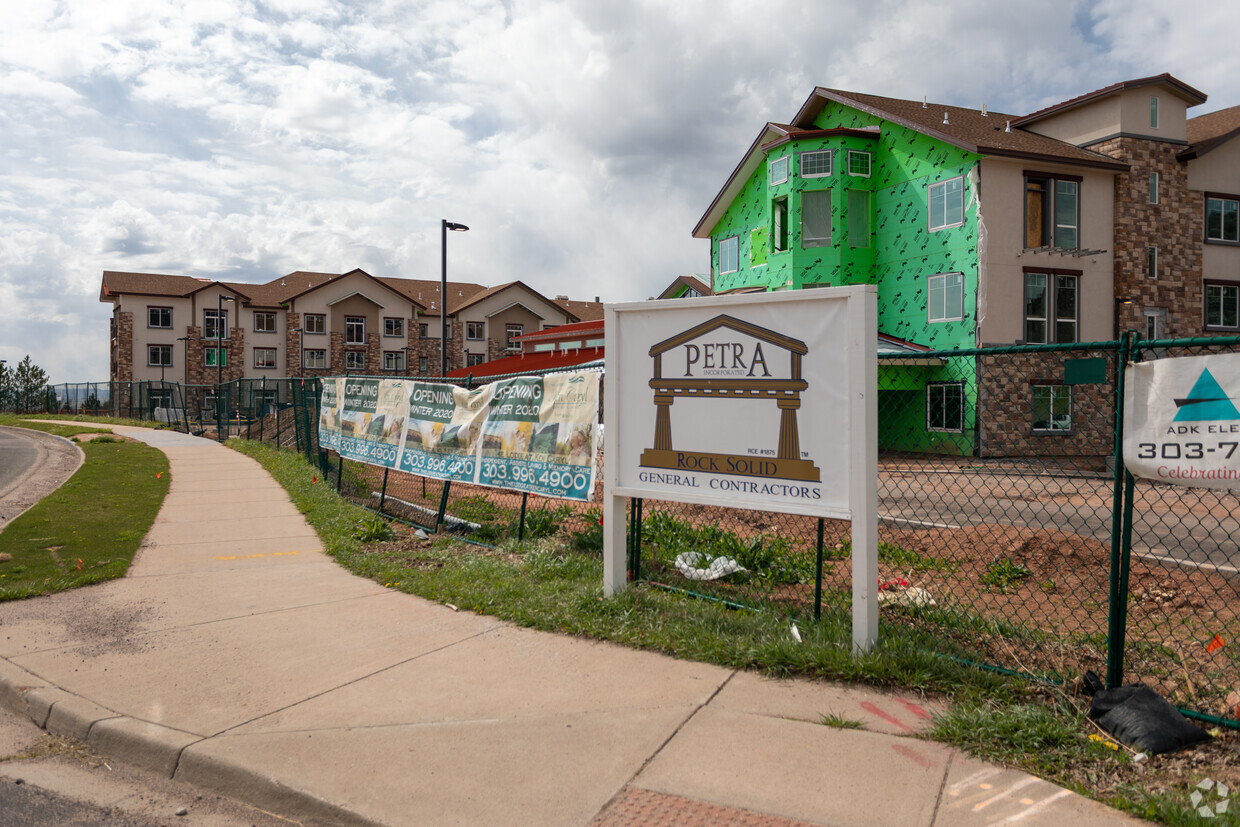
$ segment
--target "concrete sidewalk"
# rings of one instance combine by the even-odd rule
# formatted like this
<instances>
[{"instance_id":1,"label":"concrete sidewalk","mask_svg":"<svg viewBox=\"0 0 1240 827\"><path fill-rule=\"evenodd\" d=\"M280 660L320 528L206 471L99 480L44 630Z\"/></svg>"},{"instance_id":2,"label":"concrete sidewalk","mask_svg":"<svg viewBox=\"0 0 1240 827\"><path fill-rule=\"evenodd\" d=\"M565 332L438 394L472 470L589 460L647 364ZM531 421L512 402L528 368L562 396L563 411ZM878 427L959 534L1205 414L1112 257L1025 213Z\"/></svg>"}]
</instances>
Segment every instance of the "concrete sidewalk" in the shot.
<instances>
[{"instance_id":1,"label":"concrete sidewalk","mask_svg":"<svg viewBox=\"0 0 1240 827\"><path fill-rule=\"evenodd\" d=\"M99 752L312 824L787 825L1120 825L1140 822L1031 776L979 763L943 746L913 738L933 713L917 697L808 681L781 681L606 644L531 631L385 589L338 568L283 491L255 462L215 443L175 432L119 428L115 431L157 446L170 457L171 491L127 578L63 594L0 605L0 701L53 732L84 739ZM834 729L819 723L827 713L864 722L862 729Z\"/></svg>"}]
</instances>

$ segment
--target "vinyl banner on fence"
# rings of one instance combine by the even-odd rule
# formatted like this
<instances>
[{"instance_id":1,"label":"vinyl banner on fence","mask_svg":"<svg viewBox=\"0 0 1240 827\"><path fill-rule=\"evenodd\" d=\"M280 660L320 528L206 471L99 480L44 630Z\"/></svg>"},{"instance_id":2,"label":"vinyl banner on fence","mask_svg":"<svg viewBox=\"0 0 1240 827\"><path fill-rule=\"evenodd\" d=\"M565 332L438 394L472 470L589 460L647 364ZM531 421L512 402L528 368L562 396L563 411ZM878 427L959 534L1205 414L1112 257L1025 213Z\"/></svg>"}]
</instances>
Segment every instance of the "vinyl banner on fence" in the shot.
<instances>
[{"instance_id":1,"label":"vinyl banner on fence","mask_svg":"<svg viewBox=\"0 0 1240 827\"><path fill-rule=\"evenodd\" d=\"M508 379L470 390L446 384L406 380L336 378L324 380L320 427L320 444L354 460L439 479L506 488L562 498L588 500L593 490L598 432L598 372L580 372Z\"/></svg>"},{"instance_id":2,"label":"vinyl banner on fence","mask_svg":"<svg viewBox=\"0 0 1240 827\"><path fill-rule=\"evenodd\" d=\"M1132 475L1179 485L1223 489L1240 489L1240 364L1240 354L1219 354L1204 356L1161 359L1129 365L1125 377L1123 460Z\"/></svg>"}]
</instances>

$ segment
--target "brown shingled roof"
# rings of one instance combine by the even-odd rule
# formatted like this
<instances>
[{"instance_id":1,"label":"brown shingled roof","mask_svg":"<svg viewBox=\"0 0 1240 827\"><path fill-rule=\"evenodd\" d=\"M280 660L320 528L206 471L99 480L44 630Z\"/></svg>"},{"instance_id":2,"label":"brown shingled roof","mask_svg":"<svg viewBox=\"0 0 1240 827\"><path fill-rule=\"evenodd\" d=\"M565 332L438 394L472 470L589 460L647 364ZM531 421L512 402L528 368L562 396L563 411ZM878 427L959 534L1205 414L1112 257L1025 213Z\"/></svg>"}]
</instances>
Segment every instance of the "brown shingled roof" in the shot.
<instances>
[{"instance_id":1,"label":"brown shingled roof","mask_svg":"<svg viewBox=\"0 0 1240 827\"><path fill-rule=\"evenodd\" d=\"M1189 148L1179 154L1180 160L1187 160L1201 156L1228 141L1240 133L1240 106L1235 106L1199 116L1188 120L1186 125Z\"/></svg>"},{"instance_id":2,"label":"brown shingled roof","mask_svg":"<svg viewBox=\"0 0 1240 827\"><path fill-rule=\"evenodd\" d=\"M379 281L425 308L421 315L438 316L442 314L439 296L440 288L440 280L424 280L383 277L377 277ZM448 314L454 314L460 307L469 302L479 293L488 290L485 286L473 283L448 281Z\"/></svg>"},{"instance_id":3,"label":"brown shingled roof","mask_svg":"<svg viewBox=\"0 0 1240 827\"><path fill-rule=\"evenodd\" d=\"M174 275L110 271L103 271L100 300L105 301L109 295L129 294L183 297L213 283L213 280L180 275Z\"/></svg>"},{"instance_id":4,"label":"brown shingled roof","mask_svg":"<svg viewBox=\"0 0 1240 827\"><path fill-rule=\"evenodd\" d=\"M1203 103L1208 99L1205 94L1175 78L1168 73L1163 73L1159 75L1119 82L1044 108L1019 118L1014 122L1022 125L1039 120L1049 115L1072 109L1102 97L1133 89L1156 85L1162 85L1168 87L1191 106Z\"/></svg>"}]
</instances>

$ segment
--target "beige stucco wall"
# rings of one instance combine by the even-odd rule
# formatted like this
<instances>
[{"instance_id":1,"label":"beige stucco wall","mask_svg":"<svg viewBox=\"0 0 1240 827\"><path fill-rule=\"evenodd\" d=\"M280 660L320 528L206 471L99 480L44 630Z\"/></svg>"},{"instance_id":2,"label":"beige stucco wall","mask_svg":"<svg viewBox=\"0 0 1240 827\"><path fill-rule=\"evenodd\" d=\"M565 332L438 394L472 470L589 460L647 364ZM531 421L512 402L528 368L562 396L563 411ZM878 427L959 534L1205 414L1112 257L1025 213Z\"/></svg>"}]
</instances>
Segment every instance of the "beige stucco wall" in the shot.
<instances>
[{"instance_id":1,"label":"beige stucco wall","mask_svg":"<svg viewBox=\"0 0 1240 827\"><path fill-rule=\"evenodd\" d=\"M1114 134L1120 131L1119 127L1121 115L1119 97L1108 97L1088 105L1063 112L1031 124L1024 128L1034 132L1079 146L1093 142Z\"/></svg>"},{"instance_id":2,"label":"beige stucco wall","mask_svg":"<svg viewBox=\"0 0 1240 827\"><path fill-rule=\"evenodd\" d=\"M1157 87L1148 87L1125 91L1121 96L1121 112L1123 131L1128 134L1170 141L1186 142L1187 103L1166 89ZM1157 128L1150 127L1150 100L1153 96L1159 98L1159 124Z\"/></svg>"},{"instance_id":3,"label":"beige stucco wall","mask_svg":"<svg viewBox=\"0 0 1240 827\"><path fill-rule=\"evenodd\" d=\"M192 303L190 299L155 296L123 295L118 303L119 310L133 313L133 377L135 381L160 380L160 368L156 366L147 366L147 345L172 345L172 365L165 369L164 378L170 381L183 381L185 374L185 343L176 340L184 335L186 326L194 323L192 316ZM152 307L172 307L172 328L148 328L148 309Z\"/></svg>"},{"instance_id":4,"label":"beige stucco wall","mask_svg":"<svg viewBox=\"0 0 1240 827\"><path fill-rule=\"evenodd\" d=\"M293 300L289 310L300 314L303 320L306 314L322 314L326 316L326 334L304 334L303 347L307 350L331 350L331 333L345 334L345 316L363 316L366 321L366 334L368 341L371 336L379 336L378 365L382 364L382 351L400 351L409 344L414 307L411 301L381 284L362 275L352 274L336 278L314 290ZM396 337L384 336L384 318L403 319L403 335ZM421 319L430 323L436 336L438 331L438 318ZM279 339L283 342L283 322L281 318Z\"/></svg>"},{"instance_id":5,"label":"beige stucco wall","mask_svg":"<svg viewBox=\"0 0 1240 827\"><path fill-rule=\"evenodd\" d=\"M1235 194L1240 198L1240 141L1233 140L1188 163L1188 186L1190 190ZM1204 199L1201 205L1204 211Z\"/></svg>"},{"instance_id":6,"label":"beige stucco wall","mask_svg":"<svg viewBox=\"0 0 1240 827\"><path fill-rule=\"evenodd\" d=\"M1023 338L1024 290L1024 267L1081 270L1079 302L1079 341L1110 339L1113 333L1113 241L1112 237L1114 174L1079 167L1014 160L985 159L981 162L980 221L984 226L985 245L979 249L979 303L986 309L981 313L981 342L991 344L1010 344ZM1081 249L1101 249L1107 252L1083 256L1024 251L1024 170L1082 176L1080 228Z\"/></svg>"},{"instance_id":7,"label":"beige stucco wall","mask_svg":"<svg viewBox=\"0 0 1240 827\"><path fill-rule=\"evenodd\" d=\"M1028 130L1079 146L1084 146L1122 133L1162 140L1184 142L1186 137L1187 102L1164 87L1150 86L1124 91L1051 116L1026 126ZM1159 98L1159 124L1157 128L1150 127L1150 97Z\"/></svg>"}]
</instances>

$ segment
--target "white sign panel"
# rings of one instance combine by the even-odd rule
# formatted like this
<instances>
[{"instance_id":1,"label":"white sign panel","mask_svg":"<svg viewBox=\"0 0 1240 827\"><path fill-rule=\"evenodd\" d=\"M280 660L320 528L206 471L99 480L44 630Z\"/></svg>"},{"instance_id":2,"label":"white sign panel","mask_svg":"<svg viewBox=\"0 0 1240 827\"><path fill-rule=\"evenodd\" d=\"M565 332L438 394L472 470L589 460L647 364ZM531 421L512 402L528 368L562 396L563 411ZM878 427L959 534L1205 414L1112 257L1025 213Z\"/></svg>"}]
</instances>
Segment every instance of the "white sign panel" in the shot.
<instances>
[{"instance_id":1,"label":"white sign panel","mask_svg":"<svg viewBox=\"0 0 1240 827\"><path fill-rule=\"evenodd\" d=\"M608 373L609 389L622 401L614 479L617 493L848 519L850 458L845 438L852 424L847 397L847 302L807 293L788 300L742 303L724 304L720 297L689 305L680 299L617 309L615 337L609 328L608 353L618 350L619 375Z\"/></svg>"},{"instance_id":2,"label":"white sign panel","mask_svg":"<svg viewBox=\"0 0 1240 827\"><path fill-rule=\"evenodd\" d=\"M606 401L605 592L610 595L625 587L625 501L635 497L852 520L854 644L858 650L868 649L877 638L876 451L876 287L855 287L655 301L606 307Z\"/></svg>"},{"instance_id":3,"label":"white sign panel","mask_svg":"<svg viewBox=\"0 0 1240 827\"><path fill-rule=\"evenodd\" d=\"M1132 475L1178 485L1240 490L1240 354L1217 354L1205 356L1164 359L1128 365L1125 376L1123 459L1126 467Z\"/></svg>"}]
</instances>

